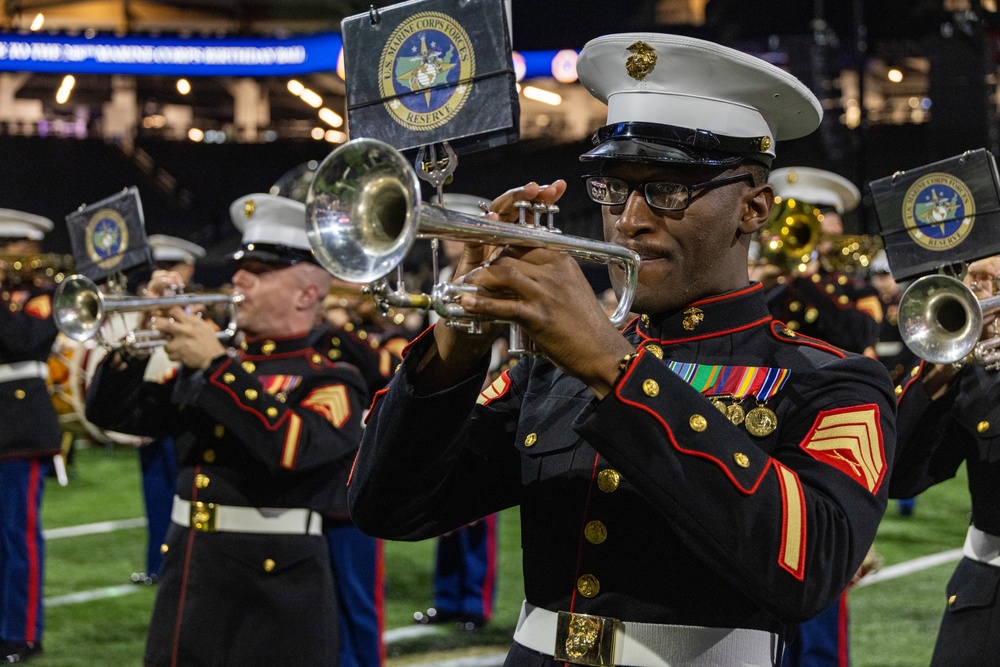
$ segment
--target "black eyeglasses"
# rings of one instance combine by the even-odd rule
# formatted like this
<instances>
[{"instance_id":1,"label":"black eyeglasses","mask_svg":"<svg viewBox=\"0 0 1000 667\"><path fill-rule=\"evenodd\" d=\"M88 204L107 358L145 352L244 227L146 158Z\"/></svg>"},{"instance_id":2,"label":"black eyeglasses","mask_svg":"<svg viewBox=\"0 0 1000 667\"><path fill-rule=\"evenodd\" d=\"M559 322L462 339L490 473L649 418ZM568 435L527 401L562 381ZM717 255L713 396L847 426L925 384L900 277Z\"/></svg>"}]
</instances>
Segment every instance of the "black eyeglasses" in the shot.
<instances>
[{"instance_id":1,"label":"black eyeglasses","mask_svg":"<svg viewBox=\"0 0 1000 667\"><path fill-rule=\"evenodd\" d=\"M651 208L666 211L681 211L689 207L694 192L707 190L747 180L753 187L754 181L752 174L746 172L691 185L660 181L631 182L621 178L605 176L585 176L588 195L593 201L604 206L619 206L625 203L633 190L640 190L644 195L646 202Z\"/></svg>"}]
</instances>

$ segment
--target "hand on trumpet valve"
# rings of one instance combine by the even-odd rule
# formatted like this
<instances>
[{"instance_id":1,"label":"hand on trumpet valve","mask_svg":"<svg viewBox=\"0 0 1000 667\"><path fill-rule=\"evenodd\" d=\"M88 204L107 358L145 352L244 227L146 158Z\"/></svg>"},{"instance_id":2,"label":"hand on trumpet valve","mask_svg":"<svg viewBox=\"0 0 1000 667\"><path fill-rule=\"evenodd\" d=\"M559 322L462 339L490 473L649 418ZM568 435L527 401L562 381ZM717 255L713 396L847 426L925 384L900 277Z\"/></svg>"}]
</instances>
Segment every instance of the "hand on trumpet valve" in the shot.
<instances>
[{"instance_id":1,"label":"hand on trumpet valve","mask_svg":"<svg viewBox=\"0 0 1000 667\"><path fill-rule=\"evenodd\" d=\"M218 339L218 327L210 320L204 319L198 314L193 314L178 306L173 306L167 313L168 317L156 319L154 327L161 335L168 339L163 349L170 359L179 362L190 369L205 370L213 359L225 353L226 349Z\"/></svg>"}]
</instances>

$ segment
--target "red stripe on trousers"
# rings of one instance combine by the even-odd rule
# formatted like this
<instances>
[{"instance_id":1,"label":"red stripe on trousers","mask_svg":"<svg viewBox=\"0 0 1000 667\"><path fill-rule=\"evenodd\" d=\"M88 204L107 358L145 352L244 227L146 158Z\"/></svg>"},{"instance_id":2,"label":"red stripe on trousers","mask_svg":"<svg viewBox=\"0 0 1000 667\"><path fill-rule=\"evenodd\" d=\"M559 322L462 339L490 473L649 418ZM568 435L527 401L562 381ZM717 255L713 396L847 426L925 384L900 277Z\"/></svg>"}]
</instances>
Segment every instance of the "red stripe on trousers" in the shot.
<instances>
[{"instance_id":1,"label":"red stripe on trousers","mask_svg":"<svg viewBox=\"0 0 1000 667\"><path fill-rule=\"evenodd\" d=\"M27 548L29 570L28 575L28 592L25 637L26 642L33 643L38 640L36 633L38 617L40 579L39 547L37 539L38 521L38 501L40 490L40 476L41 462L37 459L30 462L25 539Z\"/></svg>"}]
</instances>

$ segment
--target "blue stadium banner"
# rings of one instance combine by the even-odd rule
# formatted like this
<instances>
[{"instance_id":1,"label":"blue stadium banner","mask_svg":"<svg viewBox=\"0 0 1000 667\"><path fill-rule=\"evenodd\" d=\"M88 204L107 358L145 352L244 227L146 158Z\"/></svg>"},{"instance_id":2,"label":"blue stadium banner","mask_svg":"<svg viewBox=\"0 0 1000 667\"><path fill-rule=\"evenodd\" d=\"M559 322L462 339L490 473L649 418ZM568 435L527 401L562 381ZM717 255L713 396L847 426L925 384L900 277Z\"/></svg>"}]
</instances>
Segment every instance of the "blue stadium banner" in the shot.
<instances>
[{"instance_id":1,"label":"blue stadium banner","mask_svg":"<svg viewBox=\"0 0 1000 667\"><path fill-rule=\"evenodd\" d=\"M93 37L11 33L0 32L0 71L50 72L80 74L112 74L184 76L288 76L335 70L343 39L338 33L324 33L285 38L212 38L150 37L97 35Z\"/></svg>"}]
</instances>

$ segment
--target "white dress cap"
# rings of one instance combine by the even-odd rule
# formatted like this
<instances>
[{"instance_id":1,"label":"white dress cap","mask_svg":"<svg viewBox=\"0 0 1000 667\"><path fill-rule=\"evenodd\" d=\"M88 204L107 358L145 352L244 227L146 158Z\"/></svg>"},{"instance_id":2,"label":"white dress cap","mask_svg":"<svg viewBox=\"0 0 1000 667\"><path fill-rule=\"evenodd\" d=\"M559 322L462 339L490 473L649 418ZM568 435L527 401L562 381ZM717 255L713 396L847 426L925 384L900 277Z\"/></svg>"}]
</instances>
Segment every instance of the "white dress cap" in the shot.
<instances>
[{"instance_id":1,"label":"white dress cap","mask_svg":"<svg viewBox=\"0 0 1000 667\"><path fill-rule=\"evenodd\" d=\"M206 255L206 251L200 246L184 239L168 235L156 234L148 237L147 241L154 261L171 262L180 262L192 264Z\"/></svg>"},{"instance_id":2,"label":"white dress cap","mask_svg":"<svg viewBox=\"0 0 1000 667\"><path fill-rule=\"evenodd\" d=\"M230 217L235 226L242 231L242 248L232 257L238 260L243 258L256 257L265 261L293 264L302 261L311 261L315 263L306 231L306 215L304 203L280 196L262 193L255 193L241 197L230 205Z\"/></svg>"},{"instance_id":3,"label":"white dress cap","mask_svg":"<svg viewBox=\"0 0 1000 667\"><path fill-rule=\"evenodd\" d=\"M46 233L52 231L54 224L49 218L13 209L0 208L0 238L13 239L28 239L34 241L41 241Z\"/></svg>"},{"instance_id":4,"label":"white dress cap","mask_svg":"<svg viewBox=\"0 0 1000 667\"><path fill-rule=\"evenodd\" d=\"M860 191L851 181L833 172L809 167L788 167L772 170L768 180L777 195L784 199L794 199L806 204L818 207L831 206L840 214L853 210L861 201Z\"/></svg>"},{"instance_id":5,"label":"white dress cap","mask_svg":"<svg viewBox=\"0 0 1000 667\"><path fill-rule=\"evenodd\" d=\"M794 76L761 59L712 42L677 35L654 33L629 33L604 36L586 43L578 59L577 72L581 81L596 98L608 104L607 126L594 134L595 149L582 156L583 160L604 159L659 161L728 166L739 162L732 157L753 158L770 166L776 141L800 138L817 129L822 116L821 104L809 89Z\"/></svg>"}]
</instances>

